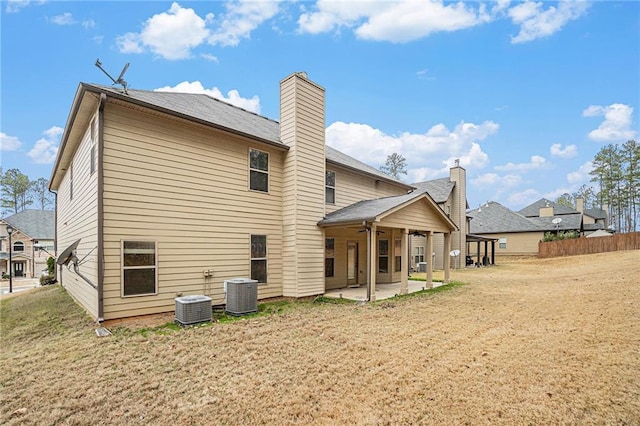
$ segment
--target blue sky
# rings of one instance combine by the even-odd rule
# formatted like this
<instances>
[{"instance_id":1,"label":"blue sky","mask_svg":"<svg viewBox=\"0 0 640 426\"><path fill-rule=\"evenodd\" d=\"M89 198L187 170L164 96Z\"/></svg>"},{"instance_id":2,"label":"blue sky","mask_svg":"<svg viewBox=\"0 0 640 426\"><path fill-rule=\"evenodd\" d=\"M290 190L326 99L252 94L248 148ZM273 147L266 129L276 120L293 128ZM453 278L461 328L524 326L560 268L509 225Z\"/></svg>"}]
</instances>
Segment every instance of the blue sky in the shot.
<instances>
[{"instance_id":1,"label":"blue sky","mask_svg":"<svg viewBox=\"0 0 640 426\"><path fill-rule=\"evenodd\" d=\"M95 65L96 57L115 78L126 63L131 63L125 77L131 88L203 92L277 120L279 116L279 80L293 72L304 71L326 90L327 144L378 168L393 151L405 155L408 165L407 183L447 176L455 158L467 169L469 207L493 200L516 210L544 196L551 199L589 183L590 161L602 146L638 137L640 106L640 3L635 1L563 2L443 2L434 0L379 2L155 2L84 2L18 0L1 2L1 97L0 138L3 169L18 168L32 179L48 177L78 82L112 83Z\"/></svg>"}]
</instances>

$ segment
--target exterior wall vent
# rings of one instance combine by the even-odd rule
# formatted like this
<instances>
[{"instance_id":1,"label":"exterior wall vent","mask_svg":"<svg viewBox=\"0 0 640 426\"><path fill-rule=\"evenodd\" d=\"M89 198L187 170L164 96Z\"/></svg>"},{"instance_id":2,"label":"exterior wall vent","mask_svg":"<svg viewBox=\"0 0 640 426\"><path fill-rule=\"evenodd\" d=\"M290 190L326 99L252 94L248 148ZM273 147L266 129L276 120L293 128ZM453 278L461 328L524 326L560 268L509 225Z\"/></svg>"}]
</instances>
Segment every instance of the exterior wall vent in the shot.
<instances>
[{"instance_id":1,"label":"exterior wall vent","mask_svg":"<svg viewBox=\"0 0 640 426\"><path fill-rule=\"evenodd\" d=\"M176 321L183 325L193 324L212 320L212 309L211 298L203 295L194 295L192 296L186 296L175 298L175 305Z\"/></svg>"},{"instance_id":2,"label":"exterior wall vent","mask_svg":"<svg viewBox=\"0 0 640 426\"><path fill-rule=\"evenodd\" d=\"M227 296L226 312L232 315L240 316L250 313L257 312L257 289L258 281L246 278L238 278L234 279L224 281Z\"/></svg>"}]
</instances>

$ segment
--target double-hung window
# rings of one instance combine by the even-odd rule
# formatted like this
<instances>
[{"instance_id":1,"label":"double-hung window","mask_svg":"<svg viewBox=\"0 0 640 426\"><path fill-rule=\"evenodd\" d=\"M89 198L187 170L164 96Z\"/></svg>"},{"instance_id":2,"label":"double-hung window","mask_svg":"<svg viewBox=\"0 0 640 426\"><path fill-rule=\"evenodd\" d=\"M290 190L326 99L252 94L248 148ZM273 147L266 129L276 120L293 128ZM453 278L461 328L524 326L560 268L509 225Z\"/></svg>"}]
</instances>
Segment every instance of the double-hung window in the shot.
<instances>
[{"instance_id":1,"label":"double-hung window","mask_svg":"<svg viewBox=\"0 0 640 426\"><path fill-rule=\"evenodd\" d=\"M123 283L122 296L132 296L153 294L157 294L157 242L153 241L122 241L122 271Z\"/></svg>"},{"instance_id":2,"label":"double-hung window","mask_svg":"<svg viewBox=\"0 0 640 426\"><path fill-rule=\"evenodd\" d=\"M507 238L500 238L499 241L499 248L502 249L506 249L507 247Z\"/></svg>"},{"instance_id":3,"label":"double-hung window","mask_svg":"<svg viewBox=\"0 0 640 426\"><path fill-rule=\"evenodd\" d=\"M381 239L378 243L378 273L389 273L389 240L385 239Z\"/></svg>"},{"instance_id":4,"label":"double-hung window","mask_svg":"<svg viewBox=\"0 0 640 426\"><path fill-rule=\"evenodd\" d=\"M325 200L326 204L335 204L335 178L336 180L335 172L331 171L326 171L325 194Z\"/></svg>"},{"instance_id":5,"label":"double-hung window","mask_svg":"<svg viewBox=\"0 0 640 426\"><path fill-rule=\"evenodd\" d=\"M249 154L249 173L250 189L255 191L268 192L269 190L269 153L254 149L250 149Z\"/></svg>"},{"instance_id":6,"label":"double-hung window","mask_svg":"<svg viewBox=\"0 0 640 426\"><path fill-rule=\"evenodd\" d=\"M395 268L395 272L400 272L402 269L402 240L400 239L395 239L394 246Z\"/></svg>"},{"instance_id":7,"label":"double-hung window","mask_svg":"<svg viewBox=\"0 0 640 426\"><path fill-rule=\"evenodd\" d=\"M414 264L417 266L418 263L424 262L424 258L425 248L424 246L418 246L414 248Z\"/></svg>"},{"instance_id":8,"label":"double-hung window","mask_svg":"<svg viewBox=\"0 0 640 426\"><path fill-rule=\"evenodd\" d=\"M256 280L260 283L267 283L267 235L251 235L251 250L250 257L251 267L251 279Z\"/></svg>"},{"instance_id":9,"label":"double-hung window","mask_svg":"<svg viewBox=\"0 0 640 426\"><path fill-rule=\"evenodd\" d=\"M333 277L334 273L335 251L334 252L335 244L335 238L325 238L325 277Z\"/></svg>"}]
</instances>

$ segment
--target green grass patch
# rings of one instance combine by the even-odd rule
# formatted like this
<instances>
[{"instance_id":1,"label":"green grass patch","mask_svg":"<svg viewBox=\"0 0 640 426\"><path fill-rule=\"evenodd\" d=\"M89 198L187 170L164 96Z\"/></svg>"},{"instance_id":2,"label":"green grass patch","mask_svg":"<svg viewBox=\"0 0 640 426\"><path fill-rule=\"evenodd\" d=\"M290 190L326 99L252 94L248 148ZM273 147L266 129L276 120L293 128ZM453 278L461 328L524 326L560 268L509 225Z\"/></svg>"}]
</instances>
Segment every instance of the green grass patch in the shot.
<instances>
[{"instance_id":1,"label":"green grass patch","mask_svg":"<svg viewBox=\"0 0 640 426\"><path fill-rule=\"evenodd\" d=\"M333 298L322 296L317 296L313 301L314 304L345 304L350 305L358 303L358 301L350 299L342 298Z\"/></svg>"},{"instance_id":2,"label":"green grass patch","mask_svg":"<svg viewBox=\"0 0 640 426\"><path fill-rule=\"evenodd\" d=\"M422 290L404 295L397 295L392 298L384 300L391 300L406 299L439 293L449 291L455 288L460 287L466 285L466 283L452 280L448 284L439 286L434 288ZM385 302L383 300L379 302Z\"/></svg>"}]
</instances>

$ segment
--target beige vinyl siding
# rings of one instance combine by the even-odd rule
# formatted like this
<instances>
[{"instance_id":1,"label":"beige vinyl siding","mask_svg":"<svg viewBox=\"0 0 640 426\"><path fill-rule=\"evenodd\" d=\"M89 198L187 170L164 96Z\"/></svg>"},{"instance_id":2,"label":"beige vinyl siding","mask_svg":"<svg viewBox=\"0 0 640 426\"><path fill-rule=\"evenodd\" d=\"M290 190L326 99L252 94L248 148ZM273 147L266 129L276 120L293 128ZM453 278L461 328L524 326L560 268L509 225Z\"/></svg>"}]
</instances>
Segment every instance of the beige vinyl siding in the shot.
<instances>
[{"instance_id":1,"label":"beige vinyl siding","mask_svg":"<svg viewBox=\"0 0 640 426\"><path fill-rule=\"evenodd\" d=\"M407 190L401 186L381 181L367 175L358 173L332 164L328 164L327 169L336 173L335 204L326 204L326 213L328 214L355 203L363 200L380 198L398 195L406 194Z\"/></svg>"},{"instance_id":2,"label":"beige vinyl siding","mask_svg":"<svg viewBox=\"0 0 640 426\"><path fill-rule=\"evenodd\" d=\"M284 210L283 227L284 243L282 255L287 260L284 266L283 291L284 296L300 297L324 293L325 288L324 273L324 232L317 225L324 215L325 195L325 170L324 137L325 128L324 89L298 75L291 75L281 82L281 140L290 147L284 166L284 193L282 201Z\"/></svg>"},{"instance_id":3,"label":"beige vinyl siding","mask_svg":"<svg viewBox=\"0 0 640 426\"><path fill-rule=\"evenodd\" d=\"M381 226L389 226L397 228L416 229L423 231L444 232L450 232L449 224L441 216L441 212L433 206L425 199L420 199L385 217L381 221Z\"/></svg>"},{"instance_id":4,"label":"beige vinyl siding","mask_svg":"<svg viewBox=\"0 0 640 426\"><path fill-rule=\"evenodd\" d=\"M505 255L509 256L518 255L534 255L538 253L538 243L544 238L544 232L524 232L521 233L487 234L482 234L483 237L496 238L496 239L507 238L507 245L505 249L499 248L499 240L495 244L495 256ZM476 262L477 255L477 243L470 243L469 253ZM484 254L484 243L480 242L480 251L482 257ZM491 256L491 244L489 241L488 246L488 256Z\"/></svg>"},{"instance_id":5,"label":"beige vinyl siding","mask_svg":"<svg viewBox=\"0 0 640 426\"><path fill-rule=\"evenodd\" d=\"M67 170L58 189L57 202L57 246L60 253L77 240L82 239L76 251L78 259L83 261L79 271L90 280L94 285L98 285L97 235L98 231L97 212L97 173L90 174L90 153L93 143L90 132L90 126L87 122L84 136L73 157L73 199L70 201L70 174ZM58 268L58 279L71 295L81 303L94 317L98 317L98 296L97 291L75 273L73 268L62 267L62 273Z\"/></svg>"},{"instance_id":6,"label":"beige vinyl siding","mask_svg":"<svg viewBox=\"0 0 640 426\"><path fill-rule=\"evenodd\" d=\"M250 234L268 235L268 284L259 286L258 298L282 296L282 173L284 153L278 149L177 119L128 108L115 103L108 103L105 110L104 195L104 254L105 258L104 307L105 319L174 310L174 298L180 295L202 294L212 297L214 305L224 303L223 281L227 279L250 276ZM158 295L121 297L121 240L152 240L158 242ZM269 153L269 193L249 191L249 148L253 148ZM204 270L213 270L213 277L204 277Z\"/></svg>"},{"instance_id":7,"label":"beige vinyl siding","mask_svg":"<svg viewBox=\"0 0 640 426\"><path fill-rule=\"evenodd\" d=\"M466 170L461 167L453 167L450 172L450 180L456 183L447 202L451 204L451 220L458 226L459 230L452 232L451 239L451 250L460 250L460 255L455 258L450 258L450 267L459 268L465 267L466 245L466 236L468 232L466 216ZM439 254L444 252L441 250L436 250L436 263L442 264L442 259ZM443 241L442 241L439 247L443 247Z\"/></svg>"}]
</instances>

